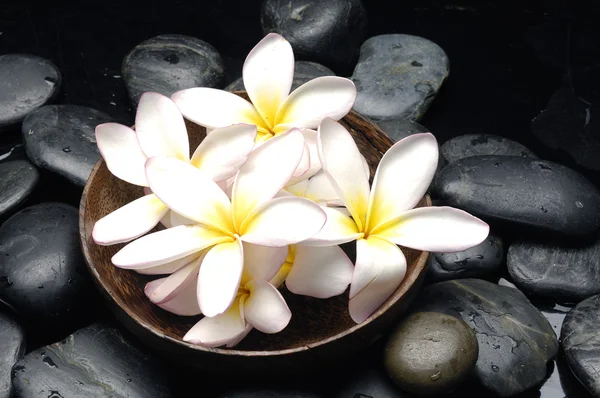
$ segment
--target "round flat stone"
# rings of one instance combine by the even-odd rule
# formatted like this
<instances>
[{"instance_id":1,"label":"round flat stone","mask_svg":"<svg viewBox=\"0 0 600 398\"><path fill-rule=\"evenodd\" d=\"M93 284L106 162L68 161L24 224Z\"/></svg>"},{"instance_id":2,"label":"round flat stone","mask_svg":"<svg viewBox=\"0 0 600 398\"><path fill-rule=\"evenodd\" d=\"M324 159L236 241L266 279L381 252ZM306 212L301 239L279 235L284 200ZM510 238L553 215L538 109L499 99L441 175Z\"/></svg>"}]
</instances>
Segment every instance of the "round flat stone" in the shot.
<instances>
[{"instance_id":1,"label":"round flat stone","mask_svg":"<svg viewBox=\"0 0 600 398\"><path fill-rule=\"evenodd\" d=\"M166 34L157 36L142 42L127 54L122 63L122 75L132 102L136 107L143 92L157 92L169 97L174 93L181 90L196 87L204 87L221 88L224 78L224 64L219 52L211 45L199 39L189 36L174 34Z\"/></svg>"},{"instance_id":2,"label":"round flat stone","mask_svg":"<svg viewBox=\"0 0 600 398\"><path fill-rule=\"evenodd\" d=\"M534 158L538 158L535 154L523 145L515 141L500 136L488 134L467 134L452 138L443 144L440 148L442 156L446 163L452 163L460 159L473 156L488 155L519 156Z\"/></svg>"},{"instance_id":3,"label":"round flat stone","mask_svg":"<svg viewBox=\"0 0 600 398\"><path fill-rule=\"evenodd\" d=\"M474 367L478 357L478 343L474 332L465 322L452 316L441 313L427 312L421 312L409 315L398 326L388 339L384 355L384 365L389 376L402 390L423 395L432 395L443 394L453 390L461 384L470 374Z\"/></svg>"},{"instance_id":4,"label":"round flat stone","mask_svg":"<svg viewBox=\"0 0 600 398\"><path fill-rule=\"evenodd\" d=\"M26 115L37 108L46 104L54 98L58 92L61 84L61 76L57 67L50 61L34 55L24 54L7 54L0 56L0 129L10 126L22 121Z\"/></svg>"},{"instance_id":5,"label":"round flat stone","mask_svg":"<svg viewBox=\"0 0 600 398\"><path fill-rule=\"evenodd\" d=\"M25 160L17 160L4 163L0 163L0 219L6 217L27 199L36 186L39 180L39 173L35 167Z\"/></svg>"},{"instance_id":6,"label":"round flat stone","mask_svg":"<svg viewBox=\"0 0 600 398\"><path fill-rule=\"evenodd\" d=\"M25 335L24 331L18 323L9 315L0 312L0 334L2 337L2 344L0 344L0 398L8 398L12 397L13 391L11 379L11 370L19 358L21 358L25 351Z\"/></svg>"},{"instance_id":7,"label":"round flat stone","mask_svg":"<svg viewBox=\"0 0 600 398\"><path fill-rule=\"evenodd\" d=\"M429 132L427 128L417 123L404 118L398 117L398 118L378 120L373 121L395 142L414 134L420 133L424 133Z\"/></svg>"},{"instance_id":8,"label":"round flat stone","mask_svg":"<svg viewBox=\"0 0 600 398\"><path fill-rule=\"evenodd\" d=\"M23 123L22 129L27 155L36 166L52 171L66 178L74 184L83 187L100 156L95 137L95 129L98 124L109 122L113 120L109 115L91 108L73 105L49 105L40 108L29 114Z\"/></svg>"}]
</instances>

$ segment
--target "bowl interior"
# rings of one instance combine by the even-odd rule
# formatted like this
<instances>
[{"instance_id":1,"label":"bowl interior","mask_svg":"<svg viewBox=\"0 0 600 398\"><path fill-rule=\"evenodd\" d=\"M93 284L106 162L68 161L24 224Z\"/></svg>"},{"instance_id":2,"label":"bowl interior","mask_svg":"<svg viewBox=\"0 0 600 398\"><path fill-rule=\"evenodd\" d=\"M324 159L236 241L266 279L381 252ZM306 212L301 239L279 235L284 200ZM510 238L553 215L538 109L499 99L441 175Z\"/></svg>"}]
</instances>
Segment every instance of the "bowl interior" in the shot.
<instances>
[{"instance_id":1,"label":"bowl interior","mask_svg":"<svg viewBox=\"0 0 600 398\"><path fill-rule=\"evenodd\" d=\"M375 313L361 325L355 325L348 313L348 292L336 297L325 300L291 294L284 287L282 292L292 312L291 322L281 333L266 335L254 330L233 350L221 349L208 349L183 342L182 337L201 317L180 317L163 310L149 301L144 294L144 287L147 282L161 276L148 276L113 266L110 259L124 245L100 246L95 244L90 237L95 221L144 194L141 188L122 181L111 174L103 160L100 160L91 174L83 194L80 212L80 219L82 246L87 264L97 284L105 295L141 326L157 335L198 350L208 350L226 353L249 351L266 353L284 350L306 349L340 337L363 327L372 321L402 298L424 269L427 253L403 248L408 266L406 278L393 296ZM359 148L369 163L372 178L381 157L392 143L388 136L377 127L352 111L341 122L353 136ZM192 153L205 135L204 128L186 121ZM353 243L344 247L352 258ZM417 207L428 205L427 199L423 198Z\"/></svg>"}]
</instances>

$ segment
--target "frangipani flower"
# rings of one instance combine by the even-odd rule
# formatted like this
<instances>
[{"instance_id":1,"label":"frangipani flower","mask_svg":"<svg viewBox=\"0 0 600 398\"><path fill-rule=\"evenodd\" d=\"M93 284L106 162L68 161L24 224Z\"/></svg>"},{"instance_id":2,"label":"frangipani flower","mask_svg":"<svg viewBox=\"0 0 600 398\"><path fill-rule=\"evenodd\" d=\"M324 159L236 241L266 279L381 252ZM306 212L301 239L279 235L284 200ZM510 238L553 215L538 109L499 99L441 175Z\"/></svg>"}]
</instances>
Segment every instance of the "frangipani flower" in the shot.
<instances>
[{"instance_id":1,"label":"frangipani flower","mask_svg":"<svg viewBox=\"0 0 600 398\"><path fill-rule=\"evenodd\" d=\"M323 170L335 190L344 203L351 217L333 208L323 208L327 214L327 222L318 235L302 243L306 245L331 245L357 240L357 251L355 268L350 290L349 312L355 322L360 323L367 319L397 288L403 280L406 270L406 260L398 245L424 251L445 252L460 251L481 243L489 234L489 225L464 211L448 207L428 207L413 209L425 193L435 173L438 159L438 147L434 136L428 133L412 135L394 144L384 155L377 169L371 190L365 176L358 148L349 133L338 123L330 119L324 119L319 128L318 151Z\"/></svg>"},{"instance_id":2,"label":"frangipani flower","mask_svg":"<svg viewBox=\"0 0 600 398\"><path fill-rule=\"evenodd\" d=\"M306 199L297 197L284 197L272 199L292 175L302 156L302 134L295 129L266 143L252 152L238 173L233 184L231 202L223 191L203 173L189 164L180 160L164 157L153 157L146 162L146 174L150 186L160 200L175 212L196 223L177 226L145 236L127 245L112 257L113 264L121 268L142 269L165 265L181 259L192 261L194 256L200 259L200 252L208 248L203 258L197 262L199 269L197 292L199 308L204 315L211 317L226 312L236 296L244 268L244 252L242 242L273 247L282 247L302 241L316 234L326 222L325 214L318 205ZM194 273L193 263L189 268L173 278L187 277L184 272Z\"/></svg>"},{"instance_id":3,"label":"frangipani flower","mask_svg":"<svg viewBox=\"0 0 600 398\"><path fill-rule=\"evenodd\" d=\"M98 125L96 129L97 144L109 170L117 177L132 184L148 188L145 170L145 163L148 158L156 156L167 156L187 162L196 167L213 180L219 182L232 177L246 160L249 152L253 149L256 132L255 126L244 124L235 125L212 131L210 136L205 138L190 158L189 142L184 120L176 105L167 97L157 93L144 93L140 99L136 117L136 130L117 123L109 123ZM156 195L149 193L109 214L95 223L92 236L96 244L105 245L127 242L144 234L156 226L162 219L165 224L169 224L168 208Z\"/></svg>"},{"instance_id":4,"label":"frangipani flower","mask_svg":"<svg viewBox=\"0 0 600 398\"><path fill-rule=\"evenodd\" d=\"M350 111L356 96L356 89L352 80L334 76L319 77L308 82L299 87L290 94L294 71L294 57L291 45L282 36L270 32L249 52L243 67L243 82L251 102L229 92L210 88L193 88L180 91L172 95L173 100L186 118L209 129L222 127L237 123L253 124L257 126L257 144L287 131L294 127L303 130L310 155L310 169L306 171L305 178L310 177L319 170L320 166L315 148L316 134L314 130L325 116L338 121ZM304 173L296 172L297 177Z\"/></svg>"}]
</instances>

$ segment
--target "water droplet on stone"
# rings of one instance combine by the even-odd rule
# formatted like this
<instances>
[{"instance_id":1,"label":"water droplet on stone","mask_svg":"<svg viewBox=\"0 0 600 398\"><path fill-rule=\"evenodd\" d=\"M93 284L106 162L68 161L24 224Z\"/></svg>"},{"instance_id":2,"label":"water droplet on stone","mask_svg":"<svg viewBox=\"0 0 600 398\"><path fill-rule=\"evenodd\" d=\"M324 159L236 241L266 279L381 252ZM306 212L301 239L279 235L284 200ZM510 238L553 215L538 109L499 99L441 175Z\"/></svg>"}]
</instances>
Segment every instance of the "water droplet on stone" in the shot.
<instances>
[{"instance_id":1,"label":"water droplet on stone","mask_svg":"<svg viewBox=\"0 0 600 398\"><path fill-rule=\"evenodd\" d=\"M63 152L67 153L71 152L71 150L70 146L66 146L68 147L64 147L63 150L62 148Z\"/></svg>"},{"instance_id":2,"label":"water droplet on stone","mask_svg":"<svg viewBox=\"0 0 600 398\"><path fill-rule=\"evenodd\" d=\"M429 378L433 381L434 381L438 380L441 376L441 372L438 372L434 374Z\"/></svg>"},{"instance_id":3,"label":"water droplet on stone","mask_svg":"<svg viewBox=\"0 0 600 398\"><path fill-rule=\"evenodd\" d=\"M132 382L132 380L133 379L129 378L128 377L127 382Z\"/></svg>"},{"instance_id":4,"label":"water droplet on stone","mask_svg":"<svg viewBox=\"0 0 600 398\"><path fill-rule=\"evenodd\" d=\"M583 208L583 204L579 201L576 201L575 204L577 208Z\"/></svg>"},{"instance_id":5,"label":"water droplet on stone","mask_svg":"<svg viewBox=\"0 0 600 398\"><path fill-rule=\"evenodd\" d=\"M491 369L495 372L498 372L499 371L499 367L495 365L491 365Z\"/></svg>"}]
</instances>

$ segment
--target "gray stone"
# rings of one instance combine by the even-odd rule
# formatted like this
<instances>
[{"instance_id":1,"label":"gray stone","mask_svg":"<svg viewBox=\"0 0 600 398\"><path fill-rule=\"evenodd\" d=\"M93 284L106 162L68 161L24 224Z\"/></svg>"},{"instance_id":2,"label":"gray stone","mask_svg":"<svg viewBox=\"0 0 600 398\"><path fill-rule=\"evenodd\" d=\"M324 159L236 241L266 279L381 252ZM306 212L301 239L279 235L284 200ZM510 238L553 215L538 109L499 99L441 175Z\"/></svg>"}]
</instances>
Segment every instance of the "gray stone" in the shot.
<instances>
[{"instance_id":1,"label":"gray stone","mask_svg":"<svg viewBox=\"0 0 600 398\"><path fill-rule=\"evenodd\" d=\"M100 156L95 137L95 129L98 124L109 122L113 120L109 115L91 108L73 105L48 105L40 108L29 114L23 122L22 129L27 155L36 166L52 171L66 178L76 185L83 187Z\"/></svg>"},{"instance_id":2,"label":"gray stone","mask_svg":"<svg viewBox=\"0 0 600 398\"><path fill-rule=\"evenodd\" d=\"M334 68L348 68L355 57L360 44L366 36L367 20L366 10L360 0L331 0L327 1L309 0L267 0L262 3L261 16L261 22L264 34L274 32L280 34L288 40L293 48L296 58L318 62Z\"/></svg>"},{"instance_id":3,"label":"gray stone","mask_svg":"<svg viewBox=\"0 0 600 398\"><path fill-rule=\"evenodd\" d=\"M27 199L36 186L39 180L39 173L35 167L25 160L16 160L0 164L0 219L7 217L20 205Z\"/></svg>"},{"instance_id":4,"label":"gray stone","mask_svg":"<svg viewBox=\"0 0 600 398\"><path fill-rule=\"evenodd\" d=\"M10 316L0 312L0 336L2 336L2 344L0 344L0 398L12 398L13 390L11 379L11 370L16 362L21 358L25 351L25 337L24 332L20 325Z\"/></svg>"},{"instance_id":5,"label":"gray stone","mask_svg":"<svg viewBox=\"0 0 600 398\"><path fill-rule=\"evenodd\" d=\"M399 390L383 372L373 368L368 368L359 372L359 374L353 374L346 379L350 382L340 390L335 396L337 398L408 398L409 395Z\"/></svg>"},{"instance_id":6,"label":"gray stone","mask_svg":"<svg viewBox=\"0 0 600 398\"><path fill-rule=\"evenodd\" d=\"M520 241L513 242L509 248L507 256L508 270L515 285L524 292L542 298L563 303L577 303L586 298L600 293L600 239L592 243L579 246L561 246L549 243Z\"/></svg>"},{"instance_id":7,"label":"gray stone","mask_svg":"<svg viewBox=\"0 0 600 398\"><path fill-rule=\"evenodd\" d=\"M463 279L436 283L423 289L415 300L414 312L428 311L445 313L461 319L474 329L479 345L479 355L474 373L475 377L482 385L496 394L505 397L515 395L538 385L546 378L547 365L558 353L558 341L550 323L529 301L524 294L516 289L500 286L486 281L475 279Z\"/></svg>"},{"instance_id":8,"label":"gray stone","mask_svg":"<svg viewBox=\"0 0 600 398\"><path fill-rule=\"evenodd\" d=\"M435 97L442 84L449 74L449 60L445 53L438 45L424 38L402 34L388 34L373 37L364 42L361 47L359 60L351 78L355 83L357 88L357 96L353 109L366 116L376 119L385 119L402 117L417 122L424 114Z\"/></svg>"},{"instance_id":9,"label":"gray stone","mask_svg":"<svg viewBox=\"0 0 600 398\"><path fill-rule=\"evenodd\" d=\"M600 323L600 294L586 299L575 306L566 316L563 323L561 335L561 340L563 349L568 366L578 379L594 397L600 396L600 333L598 333L598 326Z\"/></svg>"},{"instance_id":10,"label":"gray stone","mask_svg":"<svg viewBox=\"0 0 600 398\"><path fill-rule=\"evenodd\" d=\"M430 312L422 312L412 314L405 318L390 336L385 349L384 358L384 365L389 376L402 390L421 395L435 395L442 394L452 391L462 383L470 374L474 367L478 357L478 343L474 332L466 323L452 316L440 313Z\"/></svg>"},{"instance_id":11,"label":"gray stone","mask_svg":"<svg viewBox=\"0 0 600 398\"><path fill-rule=\"evenodd\" d=\"M432 193L445 204L462 209L485 220L496 220L509 223L516 227L528 227L571 235L583 235L592 233L600 227L600 193L594 185L580 174L566 167L556 163L522 157L497 156L492 155L465 158L448 165L438 172L432 187Z\"/></svg>"},{"instance_id":12,"label":"gray stone","mask_svg":"<svg viewBox=\"0 0 600 398\"><path fill-rule=\"evenodd\" d=\"M414 134L419 133L425 133L430 131L427 128L417 123L404 118L396 118L392 119L373 120L375 124L376 124L395 142Z\"/></svg>"},{"instance_id":13,"label":"gray stone","mask_svg":"<svg viewBox=\"0 0 600 398\"><path fill-rule=\"evenodd\" d=\"M430 253L428 260L428 267L427 280L430 282L437 282L447 280L465 278L482 278L491 277L499 271L504 262L504 246L500 237L490 234L483 242L466 250L460 252L444 253Z\"/></svg>"},{"instance_id":14,"label":"gray stone","mask_svg":"<svg viewBox=\"0 0 600 398\"><path fill-rule=\"evenodd\" d=\"M500 136L487 134L467 134L452 138L446 142L439 148L446 163L452 163L460 159L473 156L486 155L520 156L532 158L537 158L537 156L522 144Z\"/></svg>"},{"instance_id":15,"label":"gray stone","mask_svg":"<svg viewBox=\"0 0 600 398\"><path fill-rule=\"evenodd\" d=\"M303 84L317 77L330 76L335 76L335 73L328 68L318 63L306 61L295 61L293 81L290 92L294 90ZM243 79L240 77L225 88L228 91L232 91L245 90Z\"/></svg>"},{"instance_id":16,"label":"gray stone","mask_svg":"<svg viewBox=\"0 0 600 398\"><path fill-rule=\"evenodd\" d=\"M33 110L50 102L58 94L61 84L61 76L57 67L50 61L34 55L24 54L7 54L0 56L0 129L11 126L20 122Z\"/></svg>"},{"instance_id":17,"label":"gray stone","mask_svg":"<svg viewBox=\"0 0 600 398\"><path fill-rule=\"evenodd\" d=\"M109 328L101 324L94 324L76 332L60 342L43 347L29 353L15 365L13 373L13 383L17 398L105 397L116 398L164 398L172 396L167 386L163 368L155 358L128 342L117 329Z\"/></svg>"},{"instance_id":18,"label":"gray stone","mask_svg":"<svg viewBox=\"0 0 600 398\"><path fill-rule=\"evenodd\" d=\"M122 63L122 74L132 103L136 108L142 93L147 92L157 92L167 96L181 90L196 87L205 87L220 88L224 81L224 64L218 51L208 43L193 37L175 34L166 34L157 36L142 42L127 54Z\"/></svg>"}]
</instances>

